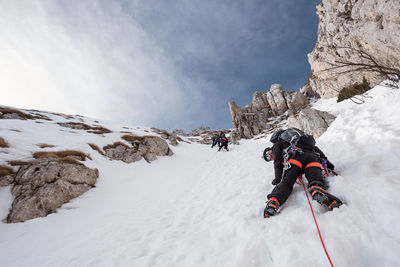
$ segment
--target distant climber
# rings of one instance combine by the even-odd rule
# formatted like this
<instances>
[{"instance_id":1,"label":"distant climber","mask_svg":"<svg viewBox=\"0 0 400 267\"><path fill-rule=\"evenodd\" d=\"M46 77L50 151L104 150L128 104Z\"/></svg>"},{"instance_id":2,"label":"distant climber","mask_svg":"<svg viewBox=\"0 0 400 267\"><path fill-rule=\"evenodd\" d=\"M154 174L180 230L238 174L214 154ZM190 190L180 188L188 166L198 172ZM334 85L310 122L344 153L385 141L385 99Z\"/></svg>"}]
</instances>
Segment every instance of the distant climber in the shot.
<instances>
[{"instance_id":1,"label":"distant climber","mask_svg":"<svg viewBox=\"0 0 400 267\"><path fill-rule=\"evenodd\" d=\"M229 151L228 146L229 139L228 141L228 139L222 131L219 136L219 147L218 151L222 151L221 150L223 147L227 150L225 151Z\"/></svg>"},{"instance_id":2,"label":"distant climber","mask_svg":"<svg viewBox=\"0 0 400 267\"><path fill-rule=\"evenodd\" d=\"M218 145L220 145L220 140L219 135L216 135L212 137L212 143L211 148L212 148L216 145L220 146Z\"/></svg>"},{"instance_id":3,"label":"distant climber","mask_svg":"<svg viewBox=\"0 0 400 267\"><path fill-rule=\"evenodd\" d=\"M336 197L327 192L322 173L322 166L320 162L321 153L328 161L322 151L316 148L314 138L295 128L291 128L287 130L278 132L271 137L271 141L275 145L264 153L264 157L267 161L274 160L275 174L275 178L272 183L276 186L267 197L268 199L266 207L264 211L264 218L269 217L274 215L278 212L279 208L287 199L291 193L298 176L304 173L308 183L308 190L314 200L321 204L326 206L330 209L341 206L342 202ZM333 164L330 163L330 168L334 168Z\"/></svg>"}]
</instances>

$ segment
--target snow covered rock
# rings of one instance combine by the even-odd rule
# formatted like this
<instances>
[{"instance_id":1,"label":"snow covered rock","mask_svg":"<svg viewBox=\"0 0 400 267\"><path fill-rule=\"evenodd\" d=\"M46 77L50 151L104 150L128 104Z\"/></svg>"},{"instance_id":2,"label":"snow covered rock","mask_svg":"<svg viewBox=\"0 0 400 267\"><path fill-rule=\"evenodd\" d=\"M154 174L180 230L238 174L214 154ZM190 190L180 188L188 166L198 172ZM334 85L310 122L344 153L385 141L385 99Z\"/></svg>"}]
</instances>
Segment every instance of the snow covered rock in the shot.
<instances>
[{"instance_id":1,"label":"snow covered rock","mask_svg":"<svg viewBox=\"0 0 400 267\"><path fill-rule=\"evenodd\" d=\"M334 121L336 117L328 112L322 111L317 110L312 108L308 108L301 110L298 114L289 116L287 123L287 127L294 127L298 128L302 130L308 134L320 136L326 131L330 124Z\"/></svg>"},{"instance_id":2,"label":"snow covered rock","mask_svg":"<svg viewBox=\"0 0 400 267\"><path fill-rule=\"evenodd\" d=\"M15 180L15 184L12 189L12 193L15 197L12 204L12 208L7 218L7 223L23 222L27 220L39 217L43 217L54 212L65 203L81 195L85 192L94 187L99 174L98 169L91 169L81 164L73 164L64 162L64 161L52 158L34 160L31 164L21 167L16 176Z\"/></svg>"}]
</instances>

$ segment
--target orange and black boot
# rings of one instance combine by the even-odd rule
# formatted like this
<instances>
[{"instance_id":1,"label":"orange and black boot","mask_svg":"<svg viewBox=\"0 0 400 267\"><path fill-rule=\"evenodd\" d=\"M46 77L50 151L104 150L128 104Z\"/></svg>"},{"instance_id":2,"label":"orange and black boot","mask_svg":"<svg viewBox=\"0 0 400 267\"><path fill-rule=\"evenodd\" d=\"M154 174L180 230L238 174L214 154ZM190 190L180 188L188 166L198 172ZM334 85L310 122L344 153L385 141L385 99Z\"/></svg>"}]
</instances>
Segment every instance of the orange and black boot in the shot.
<instances>
[{"instance_id":1,"label":"orange and black boot","mask_svg":"<svg viewBox=\"0 0 400 267\"><path fill-rule=\"evenodd\" d=\"M333 195L329 193L321 187L317 185L313 186L312 186L308 189L314 201L315 200L320 204L324 205L325 206L330 210L334 208L338 207L344 203L340 200L340 199Z\"/></svg>"},{"instance_id":2,"label":"orange and black boot","mask_svg":"<svg viewBox=\"0 0 400 267\"><path fill-rule=\"evenodd\" d=\"M272 216L273 216L278 212L280 205L279 201L274 196L267 201L267 204L264 211L264 218L266 218Z\"/></svg>"}]
</instances>

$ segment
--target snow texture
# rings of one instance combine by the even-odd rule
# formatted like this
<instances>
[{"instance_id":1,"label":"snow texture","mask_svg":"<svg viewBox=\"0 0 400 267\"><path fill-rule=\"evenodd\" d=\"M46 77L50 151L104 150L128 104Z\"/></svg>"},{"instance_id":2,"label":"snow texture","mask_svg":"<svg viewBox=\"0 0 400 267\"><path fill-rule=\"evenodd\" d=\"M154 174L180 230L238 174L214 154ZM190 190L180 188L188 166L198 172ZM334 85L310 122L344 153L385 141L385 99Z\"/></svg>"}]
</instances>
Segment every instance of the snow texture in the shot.
<instances>
[{"instance_id":1,"label":"snow texture","mask_svg":"<svg viewBox=\"0 0 400 267\"><path fill-rule=\"evenodd\" d=\"M96 143L101 147L118 139L121 135L118 131L125 129L107 122L100 123L114 132L103 137L58 126L54 122L63 121L54 114L52 122L44 121L38 124L33 121L11 120L0 120L0 136L9 141L10 147L0 154L0 164L11 159L29 159L32 152L38 150L37 143L48 143L57 146L45 150L77 149L91 154L93 160L84 162L87 166L99 168L100 175L96 187L46 217L13 224L0 223L0 265L9 267L20 266L192 266L246 267L267 266L328 266L329 262L322 248L303 188L298 184L278 215L267 219L263 218L266 196L272 190L273 164L265 162L261 156L264 148L271 145L268 137L257 140L243 140L239 146L231 146L230 152L218 152L206 145L181 143L173 149L175 154L171 157L161 157L150 164L143 160L130 164L109 160L89 148L87 142ZM329 191L344 200L345 205L329 213L316 202L312 202L326 247L335 266L400 266L400 233L398 205L400 201L400 115L399 111L400 91L378 86L366 93L365 104L358 105L348 100L337 104L335 99L320 100L313 104L315 108L333 113L337 118L323 135L317 140L317 144L336 166L339 176L328 178L330 186ZM10 187L0 188L0 215L5 217L12 201ZM148 134L145 127L133 127L129 131L139 134Z\"/></svg>"}]
</instances>

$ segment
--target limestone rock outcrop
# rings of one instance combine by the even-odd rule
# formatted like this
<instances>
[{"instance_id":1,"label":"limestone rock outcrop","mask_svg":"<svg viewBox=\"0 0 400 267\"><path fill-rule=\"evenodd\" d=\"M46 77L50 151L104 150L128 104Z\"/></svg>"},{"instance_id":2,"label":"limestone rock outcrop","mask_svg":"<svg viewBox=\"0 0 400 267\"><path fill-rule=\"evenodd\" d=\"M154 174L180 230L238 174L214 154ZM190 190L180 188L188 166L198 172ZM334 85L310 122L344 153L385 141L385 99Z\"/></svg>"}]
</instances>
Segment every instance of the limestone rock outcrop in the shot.
<instances>
[{"instance_id":1,"label":"limestone rock outcrop","mask_svg":"<svg viewBox=\"0 0 400 267\"><path fill-rule=\"evenodd\" d=\"M236 132L242 138L252 138L253 136L271 128L271 121L275 119L278 116L285 116L286 111L297 112L309 104L308 100L304 95L299 92L285 92L280 84L272 84L268 92L254 92L252 103L246 106L242 109L233 101L228 103L232 118L232 122Z\"/></svg>"},{"instance_id":2,"label":"limestone rock outcrop","mask_svg":"<svg viewBox=\"0 0 400 267\"><path fill-rule=\"evenodd\" d=\"M152 131L155 133L159 134L161 138L162 138L169 141L170 144L174 146L178 146L179 144L178 140L181 138L178 138L177 134L173 132L171 133L165 130L161 130L156 128L152 128Z\"/></svg>"},{"instance_id":3,"label":"limestone rock outcrop","mask_svg":"<svg viewBox=\"0 0 400 267\"><path fill-rule=\"evenodd\" d=\"M210 132L212 130L208 127L206 126L203 126L199 127L195 129L192 130L190 134L190 135L195 136L201 135L202 134L206 132Z\"/></svg>"},{"instance_id":4,"label":"limestone rock outcrop","mask_svg":"<svg viewBox=\"0 0 400 267\"><path fill-rule=\"evenodd\" d=\"M318 137L324 133L332 122L333 122L336 117L333 115L327 112L316 110L312 108L305 108L298 113L290 116L287 121L287 127L295 127L304 131L305 133L318 136Z\"/></svg>"},{"instance_id":5,"label":"limestone rock outcrop","mask_svg":"<svg viewBox=\"0 0 400 267\"><path fill-rule=\"evenodd\" d=\"M85 192L94 187L99 174L97 169L91 169L81 164L75 164L67 163L55 158L45 158L36 160L29 164L21 167L16 176L12 192L15 197L11 210L7 218L7 223L23 222L27 220L39 217L43 217L54 212L66 202L81 195Z\"/></svg>"},{"instance_id":6,"label":"limestone rock outcrop","mask_svg":"<svg viewBox=\"0 0 400 267\"><path fill-rule=\"evenodd\" d=\"M384 78L372 72L355 72L345 68L332 70L326 70L331 68L333 63L338 60L344 60L356 62L359 56L355 50L345 49L342 47L348 47L364 51L375 58L379 60L381 64L395 67L399 70L400 64L400 0L324 0L317 7L317 14L320 20L318 30L318 40L314 49L308 56L312 71L309 80L309 84L315 93L319 94L322 98L326 98L336 96L341 89L356 82L361 82L363 75L373 86L381 82Z\"/></svg>"},{"instance_id":7,"label":"limestone rock outcrop","mask_svg":"<svg viewBox=\"0 0 400 267\"><path fill-rule=\"evenodd\" d=\"M126 145L125 143L119 142L115 142L114 144L108 145L103 148L105 155L106 156L111 159L125 161L123 162L129 163L137 161L143 158L148 162L156 160L157 156L169 156L174 155L172 151L165 140L157 136L135 136L125 136L124 140L125 140L131 144L131 146Z\"/></svg>"}]
</instances>

